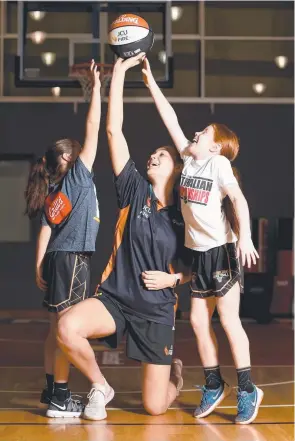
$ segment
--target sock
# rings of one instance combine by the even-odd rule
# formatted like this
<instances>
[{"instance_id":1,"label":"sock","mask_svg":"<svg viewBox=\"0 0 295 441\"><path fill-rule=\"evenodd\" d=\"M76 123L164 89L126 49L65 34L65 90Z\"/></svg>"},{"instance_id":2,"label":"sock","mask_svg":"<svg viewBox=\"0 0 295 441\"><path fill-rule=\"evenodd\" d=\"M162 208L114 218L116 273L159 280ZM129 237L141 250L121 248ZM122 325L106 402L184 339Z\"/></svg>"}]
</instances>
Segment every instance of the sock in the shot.
<instances>
[{"instance_id":1,"label":"sock","mask_svg":"<svg viewBox=\"0 0 295 441\"><path fill-rule=\"evenodd\" d=\"M251 393L254 391L254 387L253 383L251 379L251 367L247 367L243 368L237 369L238 383L238 387L239 387L241 391L245 391L249 393Z\"/></svg>"},{"instance_id":2,"label":"sock","mask_svg":"<svg viewBox=\"0 0 295 441\"><path fill-rule=\"evenodd\" d=\"M54 375L52 374L46 374L46 387L50 395L51 394L52 396L54 385Z\"/></svg>"},{"instance_id":3,"label":"sock","mask_svg":"<svg viewBox=\"0 0 295 441\"><path fill-rule=\"evenodd\" d=\"M218 366L214 366L216 367L212 367L204 368L205 379L206 383L206 388L209 389L218 389L223 382L220 371L220 367Z\"/></svg>"},{"instance_id":4,"label":"sock","mask_svg":"<svg viewBox=\"0 0 295 441\"><path fill-rule=\"evenodd\" d=\"M55 381L54 386L54 395L61 401L65 401L67 397L68 393L68 383L56 383Z\"/></svg>"}]
</instances>

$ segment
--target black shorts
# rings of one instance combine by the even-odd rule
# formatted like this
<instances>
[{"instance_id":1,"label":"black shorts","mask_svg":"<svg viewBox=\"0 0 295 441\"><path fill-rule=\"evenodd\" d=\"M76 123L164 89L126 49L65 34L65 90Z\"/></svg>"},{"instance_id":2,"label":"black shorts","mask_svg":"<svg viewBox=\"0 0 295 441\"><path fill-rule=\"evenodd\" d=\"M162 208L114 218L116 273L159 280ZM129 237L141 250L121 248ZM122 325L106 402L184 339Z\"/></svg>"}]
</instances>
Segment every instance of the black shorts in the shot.
<instances>
[{"instance_id":1,"label":"black shorts","mask_svg":"<svg viewBox=\"0 0 295 441\"><path fill-rule=\"evenodd\" d=\"M191 296L195 298L220 297L224 296L233 286L237 282L239 282L241 287L241 273L239 260L237 256L236 247L235 243L228 243L224 245L210 249L204 252L193 251L192 278L191 285Z\"/></svg>"},{"instance_id":2,"label":"black shorts","mask_svg":"<svg viewBox=\"0 0 295 441\"><path fill-rule=\"evenodd\" d=\"M90 263L91 253L80 253L57 251L55 252L50 252L45 255L43 267L43 277L47 284L48 288L43 302L43 306L47 307L49 312L59 312L89 297L90 295Z\"/></svg>"},{"instance_id":3,"label":"black shorts","mask_svg":"<svg viewBox=\"0 0 295 441\"><path fill-rule=\"evenodd\" d=\"M113 349L117 348L121 341L125 333L126 335L126 354L128 358L149 364L164 365L171 365L172 361L174 338L174 326L171 326L150 321L131 314L127 313L121 309L120 305L109 296L104 293L97 291L94 297L102 302L115 321L116 325L116 332L109 336L98 339L108 347Z\"/></svg>"}]
</instances>

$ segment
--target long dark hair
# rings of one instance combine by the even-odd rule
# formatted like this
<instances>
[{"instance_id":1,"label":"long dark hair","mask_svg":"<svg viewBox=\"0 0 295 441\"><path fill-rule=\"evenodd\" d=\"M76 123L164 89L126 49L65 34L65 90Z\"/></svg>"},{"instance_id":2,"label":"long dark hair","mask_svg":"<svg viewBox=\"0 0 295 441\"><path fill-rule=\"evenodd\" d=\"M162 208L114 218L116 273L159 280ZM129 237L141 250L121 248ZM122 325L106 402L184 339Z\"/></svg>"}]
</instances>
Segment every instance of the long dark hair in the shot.
<instances>
[{"instance_id":1,"label":"long dark hair","mask_svg":"<svg viewBox=\"0 0 295 441\"><path fill-rule=\"evenodd\" d=\"M45 198L48 196L49 183L58 183L63 177L76 160L81 150L80 144L74 140L68 138L59 140L48 148L44 156L40 158L32 165L28 180L27 187L25 192L26 206L26 213L30 219L35 217L44 206ZM71 162L68 163L68 167L64 167L62 161L62 154L71 154Z\"/></svg>"}]
</instances>

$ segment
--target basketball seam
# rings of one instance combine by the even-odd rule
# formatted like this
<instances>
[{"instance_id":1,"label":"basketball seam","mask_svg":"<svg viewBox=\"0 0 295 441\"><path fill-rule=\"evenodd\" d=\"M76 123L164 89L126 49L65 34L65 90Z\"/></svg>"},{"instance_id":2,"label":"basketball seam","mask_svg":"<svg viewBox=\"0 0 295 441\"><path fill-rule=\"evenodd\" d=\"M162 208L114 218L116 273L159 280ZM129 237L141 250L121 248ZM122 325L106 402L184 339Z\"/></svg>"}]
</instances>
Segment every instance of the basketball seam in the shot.
<instances>
[{"instance_id":1,"label":"basketball seam","mask_svg":"<svg viewBox=\"0 0 295 441\"><path fill-rule=\"evenodd\" d=\"M151 31L151 28L147 28L143 26L141 26L135 25L137 26L132 25L128 25L128 27L133 27L147 29L145 30ZM109 30L109 33L115 30L119 29L123 27L126 27L126 25L124 26L122 26L115 28Z\"/></svg>"},{"instance_id":2,"label":"basketball seam","mask_svg":"<svg viewBox=\"0 0 295 441\"><path fill-rule=\"evenodd\" d=\"M128 24L124 23L126 24L121 24L118 26L116 26L112 28L112 26L109 27L110 31L117 29L121 27L136 27L136 28L140 27L146 29L150 29L150 27L147 23L147 26L145 26L138 24Z\"/></svg>"}]
</instances>

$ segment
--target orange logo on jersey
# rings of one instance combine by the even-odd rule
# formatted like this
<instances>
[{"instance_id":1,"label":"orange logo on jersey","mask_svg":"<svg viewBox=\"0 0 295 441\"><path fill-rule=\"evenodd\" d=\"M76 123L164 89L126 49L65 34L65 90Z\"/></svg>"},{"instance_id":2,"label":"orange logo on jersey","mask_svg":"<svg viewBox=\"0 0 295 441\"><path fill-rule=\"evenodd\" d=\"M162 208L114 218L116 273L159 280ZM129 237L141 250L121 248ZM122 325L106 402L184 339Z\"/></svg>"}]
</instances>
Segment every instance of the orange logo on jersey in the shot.
<instances>
[{"instance_id":1,"label":"orange logo on jersey","mask_svg":"<svg viewBox=\"0 0 295 441\"><path fill-rule=\"evenodd\" d=\"M172 357L173 353L173 345L171 345L169 350L167 346L165 346L164 351L165 355L167 356L171 355Z\"/></svg>"},{"instance_id":2,"label":"orange logo on jersey","mask_svg":"<svg viewBox=\"0 0 295 441\"><path fill-rule=\"evenodd\" d=\"M64 193L60 192L50 194L45 201L45 211L47 219L53 224L59 225L70 213L72 209L72 205L70 201Z\"/></svg>"}]
</instances>

